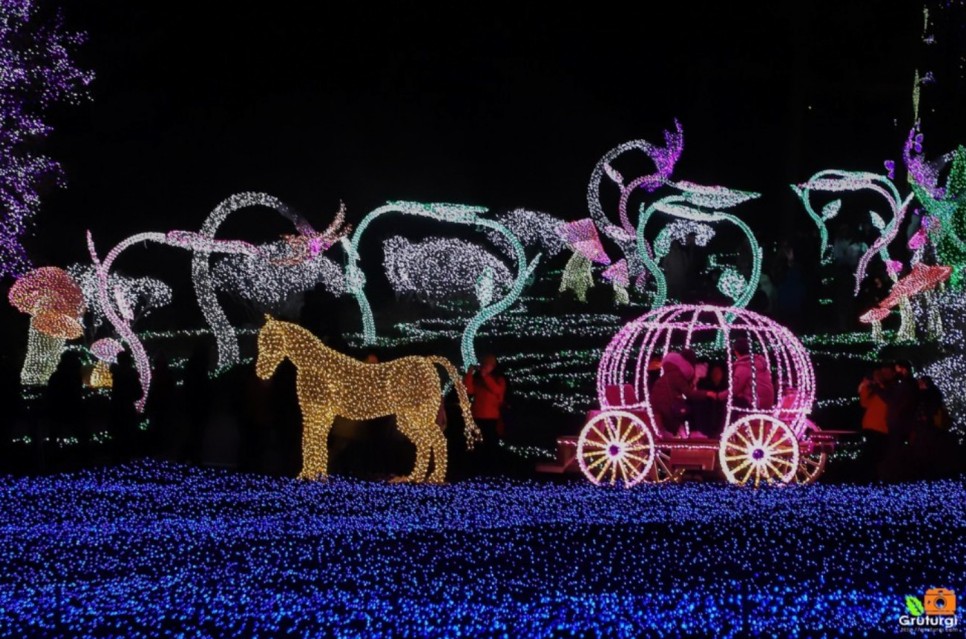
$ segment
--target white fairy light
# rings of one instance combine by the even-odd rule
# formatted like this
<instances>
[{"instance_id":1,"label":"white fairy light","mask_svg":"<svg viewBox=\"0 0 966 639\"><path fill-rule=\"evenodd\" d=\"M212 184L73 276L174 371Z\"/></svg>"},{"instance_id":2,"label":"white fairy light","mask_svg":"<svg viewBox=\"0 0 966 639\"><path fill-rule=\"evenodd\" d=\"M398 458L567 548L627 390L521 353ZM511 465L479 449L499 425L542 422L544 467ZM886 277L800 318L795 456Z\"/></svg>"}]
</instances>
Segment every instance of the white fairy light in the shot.
<instances>
[{"instance_id":1,"label":"white fairy light","mask_svg":"<svg viewBox=\"0 0 966 639\"><path fill-rule=\"evenodd\" d=\"M413 294L423 299L436 301L448 299L455 295L473 295L475 291L475 281L488 269L493 286L492 293L501 297L512 286L513 278L508 267L497 257L483 247L465 240L453 238L432 238L415 242L401 236L393 236L383 242L385 273L396 295Z\"/></svg>"},{"instance_id":2,"label":"white fairy light","mask_svg":"<svg viewBox=\"0 0 966 639\"><path fill-rule=\"evenodd\" d=\"M344 209L340 208L332 226L320 235L305 220L276 197L260 192L243 192L231 196L217 205L206 219L198 235L213 241L219 228L229 215L239 210L252 207L262 207L270 209L289 220L295 227L301 237L294 237L290 243L305 248L305 259L312 259L329 247L334 239L331 235L336 232L344 219ZM216 285L211 275L208 253L195 250L192 261L192 277L198 303L207 322L216 338L218 353L218 368L223 369L235 365L239 359L237 336L226 315L219 305L216 293Z\"/></svg>"},{"instance_id":3,"label":"white fairy light","mask_svg":"<svg viewBox=\"0 0 966 639\"><path fill-rule=\"evenodd\" d=\"M218 290L229 292L265 308L275 308L286 301L290 296L310 290L321 284L327 292L337 296L346 293L343 271L333 260L323 255L305 260L292 260L292 248L289 242L281 240L270 244L260 245L258 255L228 255L217 261L211 271L211 275Z\"/></svg>"},{"instance_id":4,"label":"white fairy light","mask_svg":"<svg viewBox=\"0 0 966 639\"><path fill-rule=\"evenodd\" d=\"M560 228L565 222L547 213L520 208L496 215L494 219L505 227L516 236L520 243L529 248L538 247L540 252L549 257L557 254L565 249L566 245L560 234ZM491 231L487 233L487 239L504 250L510 255L512 251L503 234Z\"/></svg>"},{"instance_id":5,"label":"white fairy light","mask_svg":"<svg viewBox=\"0 0 966 639\"><path fill-rule=\"evenodd\" d=\"M171 304L173 297L172 288L159 279L147 277L130 277L115 273L111 273L109 282L114 302L127 307L133 320L144 318L156 309ZM97 273L94 266L81 264L70 265L67 270L80 287L92 319L92 323L95 328L100 326L105 318L99 299Z\"/></svg>"}]
</instances>

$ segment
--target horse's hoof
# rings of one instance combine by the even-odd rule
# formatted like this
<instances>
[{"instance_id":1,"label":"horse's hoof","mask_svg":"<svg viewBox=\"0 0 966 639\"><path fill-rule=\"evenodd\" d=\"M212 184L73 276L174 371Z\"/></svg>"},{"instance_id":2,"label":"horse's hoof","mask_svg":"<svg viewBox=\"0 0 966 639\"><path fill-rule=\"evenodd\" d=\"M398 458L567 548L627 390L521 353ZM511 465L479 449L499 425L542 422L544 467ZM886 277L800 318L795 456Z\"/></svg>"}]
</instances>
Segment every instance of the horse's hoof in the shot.
<instances>
[{"instance_id":1,"label":"horse's hoof","mask_svg":"<svg viewBox=\"0 0 966 639\"><path fill-rule=\"evenodd\" d=\"M323 481L327 480L327 476L322 473L311 473L301 472L297 477L297 479L305 481Z\"/></svg>"}]
</instances>

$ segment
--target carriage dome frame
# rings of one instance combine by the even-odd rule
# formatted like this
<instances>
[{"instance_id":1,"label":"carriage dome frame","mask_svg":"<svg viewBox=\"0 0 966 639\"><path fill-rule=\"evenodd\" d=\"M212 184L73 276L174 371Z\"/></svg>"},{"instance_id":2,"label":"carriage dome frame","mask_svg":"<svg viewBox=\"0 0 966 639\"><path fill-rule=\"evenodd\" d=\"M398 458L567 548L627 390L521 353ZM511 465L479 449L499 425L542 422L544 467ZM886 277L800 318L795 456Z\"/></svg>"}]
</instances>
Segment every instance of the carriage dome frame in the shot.
<instances>
[{"instance_id":1,"label":"carriage dome frame","mask_svg":"<svg viewBox=\"0 0 966 639\"><path fill-rule=\"evenodd\" d=\"M734 406L729 392L726 402L725 424L729 424L752 414L767 415L786 424L799 439L804 433L815 397L815 375L810 355L805 347L790 330L767 317L745 309L707 305L671 305L654 310L627 324L617 333L605 349L598 368L597 393L601 409L616 408L646 412L652 424L657 424L651 405L648 378L649 365L674 350L691 348L700 356L724 362L728 388L732 388L734 359L731 346L734 339L744 337L748 340L752 354L762 357L771 372L775 394L774 406L760 408L753 376L754 405L748 409Z\"/></svg>"}]
</instances>

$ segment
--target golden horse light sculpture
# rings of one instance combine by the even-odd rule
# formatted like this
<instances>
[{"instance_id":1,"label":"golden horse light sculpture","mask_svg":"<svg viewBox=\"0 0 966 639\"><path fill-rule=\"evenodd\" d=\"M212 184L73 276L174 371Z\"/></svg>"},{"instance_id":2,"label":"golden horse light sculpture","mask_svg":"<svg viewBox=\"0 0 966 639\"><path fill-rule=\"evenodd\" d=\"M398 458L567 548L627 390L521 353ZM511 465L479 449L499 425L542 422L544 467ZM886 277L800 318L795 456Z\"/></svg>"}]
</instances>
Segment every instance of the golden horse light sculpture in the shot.
<instances>
[{"instance_id":1,"label":"golden horse light sculpture","mask_svg":"<svg viewBox=\"0 0 966 639\"><path fill-rule=\"evenodd\" d=\"M442 397L440 379L434 365L443 366L455 386L464 418L468 449L481 439L481 434L472 417L466 390L455 367L445 358L411 356L376 364L361 362L328 347L303 327L266 316L266 321L259 333L256 373L261 379L269 379L283 359L288 357L297 368L297 392L303 419L303 464L299 477L305 479L325 478L327 474L327 438L336 415L353 420L372 419L395 414L397 427L416 447L416 462L408 481L440 483L445 480L447 463L447 445L436 419ZM431 452L434 464L433 473L427 476Z\"/></svg>"}]
</instances>

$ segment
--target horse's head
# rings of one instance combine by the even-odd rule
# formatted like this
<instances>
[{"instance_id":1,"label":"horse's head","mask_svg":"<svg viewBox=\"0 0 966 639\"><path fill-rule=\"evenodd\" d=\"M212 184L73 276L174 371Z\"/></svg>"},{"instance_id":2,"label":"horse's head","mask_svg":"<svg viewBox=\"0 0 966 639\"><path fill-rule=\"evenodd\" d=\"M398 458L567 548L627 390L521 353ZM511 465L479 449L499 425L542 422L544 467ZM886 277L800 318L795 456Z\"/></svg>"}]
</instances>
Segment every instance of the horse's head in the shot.
<instances>
[{"instance_id":1,"label":"horse's head","mask_svg":"<svg viewBox=\"0 0 966 639\"><path fill-rule=\"evenodd\" d=\"M256 373L259 378L264 379L270 378L287 354L284 335L281 324L266 314L266 321L259 333L257 341L258 351L256 365Z\"/></svg>"}]
</instances>

